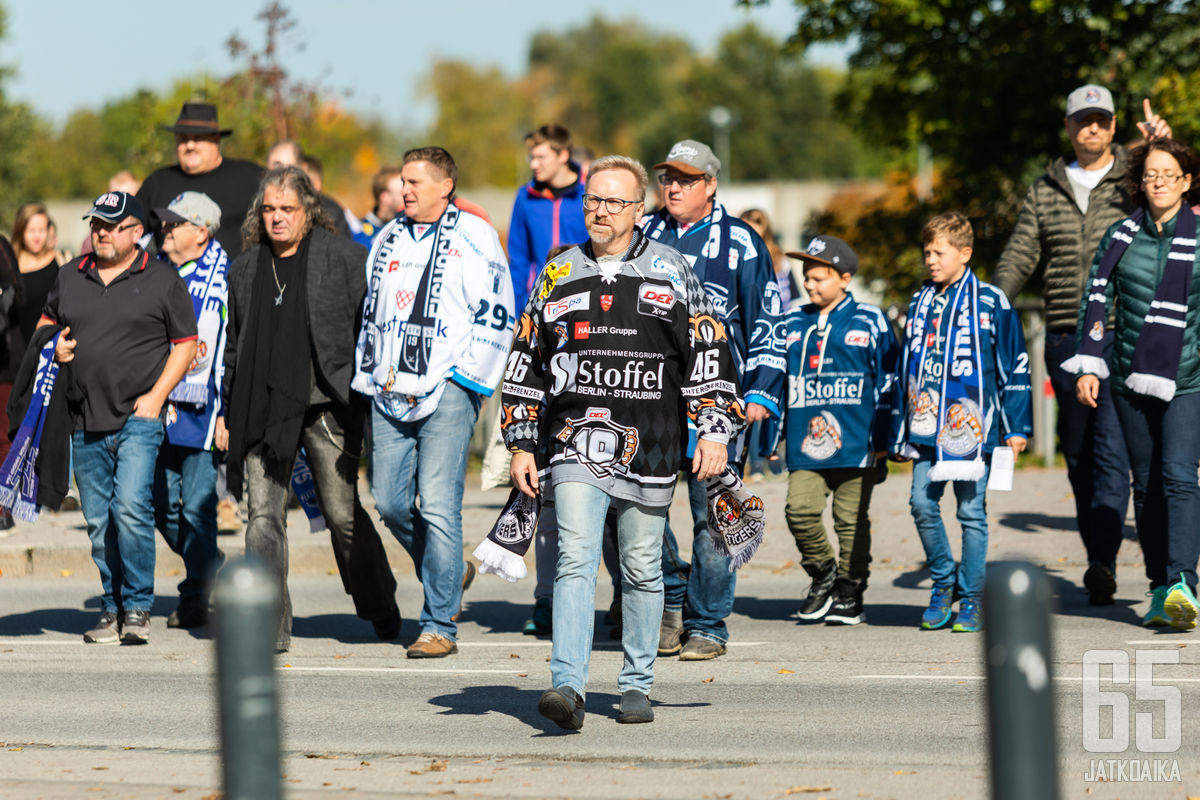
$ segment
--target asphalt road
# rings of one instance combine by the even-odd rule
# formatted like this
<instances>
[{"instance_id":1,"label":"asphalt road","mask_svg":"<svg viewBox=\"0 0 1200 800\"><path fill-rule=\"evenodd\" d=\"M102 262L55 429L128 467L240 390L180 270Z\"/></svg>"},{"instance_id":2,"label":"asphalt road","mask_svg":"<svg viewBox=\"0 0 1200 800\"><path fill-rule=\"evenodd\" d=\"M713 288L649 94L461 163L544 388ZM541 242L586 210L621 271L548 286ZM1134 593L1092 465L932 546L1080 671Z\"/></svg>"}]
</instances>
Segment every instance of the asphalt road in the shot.
<instances>
[{"instance_id":1,"label":"asphalt road","mask_svg":"<svg viewBox=\"0 0 1200 800\"><path fill-rule=\"evenodd\" d=\"M867 600L868 623L847 629L790 621L808 582L780 523L774 523L762 551L740 575L729 653L711 662L658 661L652 698L657 719L650 725L624 726L614 723L620 653L600 619L609 599L607 579L601 578L586 722L581 732L563 732L536 714L537 697L548 685L550 642L520 635L532 587L481 575L468 595L457 656L435 661L408 661L402 648L418 635L419 585L400 568L398 597L405 619L400 643L377 643L368 624L357 620L336 576L312 569L290 580L296 619L292 650L277 660L287 797L746 798L977 798L989 794L983 635L917 631L929 584L904 506L902 481L888 481L877 499L875 565ZM97 616L95 575L74 573L65 577L0 579L0 798L212 798L220 787L212 643L207 633L165 629L175 577L160 577L151 645L142 647L81 645L80 634ZM1084 568L1077 536L1062 525L1065 477L1053 471L1020 477L1017 490L991 501L995 558L1022 555L1046 566L1058 598L1052 624L1061 797L1183 798L1200 793L1200 649L1196 634L1152 633L1135 624L1145 605L1135 542L1122 550L1120 601L1110 608L1090 609L1077 586ZM1180 691L1183 739L1175 753L1090 755L1083 750L1082 658L1087 649L1175 651L1181 663L1156 667L1153 678ZM1166 759L1179 767L1179 782L1098 782L1085 780L1093 758ZM493 514L503 497L495 493L469 497L471 520ZM1163 703L1131 701L1130 710L1162 714ZM764 497L778 502L780 486L763 486Z\"/></svg>"}]
</instances>

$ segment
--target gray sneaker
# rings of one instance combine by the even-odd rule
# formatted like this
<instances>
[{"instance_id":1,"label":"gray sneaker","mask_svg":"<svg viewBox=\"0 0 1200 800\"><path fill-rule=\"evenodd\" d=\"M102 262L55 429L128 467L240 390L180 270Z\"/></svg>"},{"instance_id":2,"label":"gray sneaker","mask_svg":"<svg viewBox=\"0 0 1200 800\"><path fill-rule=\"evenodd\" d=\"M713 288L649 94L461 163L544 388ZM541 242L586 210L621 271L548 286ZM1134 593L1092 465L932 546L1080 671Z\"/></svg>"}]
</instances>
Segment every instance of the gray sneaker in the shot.
<instances>
[{"instance_id":1,"label":"gray sneaker","mask_svg":"<svg viewBox=\"0 0 1200 800\"><path fill-rule=\"evenodd\" d=\"M620 700L617 722L624 724L648 723L654 721L654 714L649 701L647 695L636 689L623 691Z\"/></svg>"},{"instance_id":2,"label":"gray sneaker","mask_svg":"<svg viewBox=\"0 0 1200 800\"><path fill-rule=\"evenodd\" d=\"M117 644L120 637L120 625L116 612L106 611L101 614L95 627L84 634L84 642L90 644Z\"/></svg>"},{"instance_id":3,"label":"gray sneaker","mask_svg":"<svg viewBox=\"0 0 1200 800\"><path fill-rule=\"evenodd\" d=\"M125 612L124 619L121 629L121 643L135 645L148 643L150 632L150 612L146 610L134 610Z\"/></svg>"}]
</instances>

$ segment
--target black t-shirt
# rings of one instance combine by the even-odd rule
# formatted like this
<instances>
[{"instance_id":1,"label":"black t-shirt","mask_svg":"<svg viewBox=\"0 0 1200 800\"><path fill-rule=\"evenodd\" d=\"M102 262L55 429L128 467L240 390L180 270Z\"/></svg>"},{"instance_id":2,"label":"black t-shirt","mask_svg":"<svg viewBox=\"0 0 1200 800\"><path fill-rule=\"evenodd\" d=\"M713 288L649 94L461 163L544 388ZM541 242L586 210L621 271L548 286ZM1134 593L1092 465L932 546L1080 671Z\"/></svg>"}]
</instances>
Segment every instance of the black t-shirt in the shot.
<instances>
[{"instance_id":1,"label":"black t-shirt","mask_svg":"<svg viewBox=\"0 0 1200 800\"><path fill-rule=\"evenodd\" d=\"M63 267L47 299L43 314L56 323L71 327L70 336L77 341L71 373L83 396L81 408L71 408L83 430L101 432L120 430L138 398L154 387L167 361L171 344L193 340L197 337L196 317L188 290L174 266L152 259L139 249L132 266L105 286L97 274L94 255L77 258Z\"/></svg>"},{"instance_id":2,"label":"black t-shirt","mask_svg":"<svg viewBox=\"0 0 1200 800\"><path fill-rule=\"evenodd\" d=\"M45 267L31 272L21 273L21 279L23 287L23 299L18 309L18 322L22 341L28 342L41 317L45 302L56 280L60 265L55 258Z\"/></svg>"},{"instance_id":3,"label":"black t-shirt","mask_svg":"<svg viewBox=\"0 0 1200 800\"><path fill-rule=\"evenodd\" d=\"M241 228L263 175L262 167L247 161L225 158L215 170L197 175L188 175L177 165L158 169L144 181L137 195L149 214L154 208L166 208L176 196L185 191L203 192L221 208L221 224L216 237L231 259L242 253ZM161 221L151 213L156 246L161 245Z\"/></svg>"}]
</instances>

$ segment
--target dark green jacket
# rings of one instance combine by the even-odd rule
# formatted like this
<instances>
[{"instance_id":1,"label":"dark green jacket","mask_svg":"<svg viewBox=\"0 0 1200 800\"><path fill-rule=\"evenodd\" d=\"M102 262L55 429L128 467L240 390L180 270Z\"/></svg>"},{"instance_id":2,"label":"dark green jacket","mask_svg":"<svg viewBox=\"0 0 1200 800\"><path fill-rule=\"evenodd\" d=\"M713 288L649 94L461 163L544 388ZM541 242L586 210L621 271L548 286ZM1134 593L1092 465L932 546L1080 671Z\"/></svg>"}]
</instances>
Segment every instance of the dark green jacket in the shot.
<instances>
[{"instance_id":1,"label":"dark green jacket","mask_svg":"<svg viewBox=\"0 0 1200 800\"><path fill-rule=\"evenodd\" d=\"M1128 216L1138 201L1127 196L1119 185L1129 165L1129 154L1122 146L1113 145L1115 163L1103 180L1090 192L1087 215L1078 210L1066 171L1068 159L1059 157L1031 186L1026 195L1017 223L997 264L993 283L1012 300L1039 266L1045 265L1044 285L1048 329L1053 332L1073 332L1090 265L1103 235L1110 226Z\"/></svg>"},{"instance_id":2,"label":"dark green jacket","mask_svg":"<svg viewBox=\"0 0 1200 800\"><path fill-rule=\"evenodd\" d=\"M1135 237L1117 265L1107 287L1109 308L1113 308L1115 296L1115 341L1110 369L1113 390L1124 391L1124 378L1130 373L1133 353L1165 266L1175 228L1176 217L1163 224L1162 232L1157 231L1152 223L1147 221ZM1187 321L1179 369L1176 375L1176 395L1200 391L1200 250L1198 250L1189 290ZM1104 234L1088 277L1089 284L1111 242L1112 234L1120 224L1118 220ZM1082 302L1077 311L1077 341L1081 340L1086 307Z\"/></svg>"}]
</instances>

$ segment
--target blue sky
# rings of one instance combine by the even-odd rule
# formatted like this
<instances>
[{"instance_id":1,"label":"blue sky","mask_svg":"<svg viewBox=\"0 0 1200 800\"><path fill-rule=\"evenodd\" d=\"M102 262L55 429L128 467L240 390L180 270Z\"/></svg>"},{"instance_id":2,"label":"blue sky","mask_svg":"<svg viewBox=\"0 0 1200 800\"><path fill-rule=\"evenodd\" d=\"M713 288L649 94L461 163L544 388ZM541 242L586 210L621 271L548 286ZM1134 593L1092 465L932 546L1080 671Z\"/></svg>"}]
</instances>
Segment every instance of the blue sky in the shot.
<instances>
[{"instance_id":1,"label":"blue sky","mask_svg":"<svg viewBox=\"0 0 1200 800\"><path fill-rule=\"evenodd\" d=\"M434 58L452 58L499 67L510 76L522 72L531 35L540 30L563 30L584 23L596 13L613 20L635 18L653 30L678 35L711 53L723 32L750 21L782 38L795 28L796 12L789 0L773 0L765 7L738 9L733 0L624 0L565 2L458 0L342 0L338 1L292 0L286 3L299 25L285 40L292 49L282 60L292 74L335 90L352 90L345 102L352 109L380 114L387 122L423 126L432 119L433 105L419 94L419 80ZM11 99L28 102L42 115L60 123L75 108L96 108L143 86L158 90L168 87L173 80L206 72L220 78L234 70L223 44L234 31L256 48L262 43L263 25L254 18L266 0L213 0L124 6L72 0L1 0L7 12L7 34L0 42L0 64L17 70L5 85ZM845 49L824 47L809 54L816 63L841 63Z\"/></svg>"}]
</instances>

